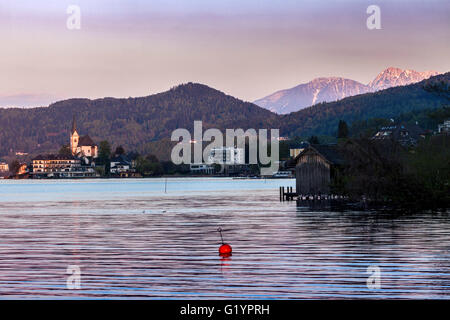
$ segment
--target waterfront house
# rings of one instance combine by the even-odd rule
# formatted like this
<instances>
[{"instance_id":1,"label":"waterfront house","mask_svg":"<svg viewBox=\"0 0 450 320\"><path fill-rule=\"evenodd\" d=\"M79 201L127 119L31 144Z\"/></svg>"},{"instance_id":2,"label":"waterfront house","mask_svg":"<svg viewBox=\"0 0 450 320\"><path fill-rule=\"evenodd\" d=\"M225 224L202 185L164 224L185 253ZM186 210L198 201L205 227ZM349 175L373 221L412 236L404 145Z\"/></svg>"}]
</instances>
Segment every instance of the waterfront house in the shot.
<instances>
[{"instance_id":1,"label":"waterfront house","mask_svg":"<svg viewBox=\"0 0 450 320\"><path fill-rule=\"evenodd\" d=\"M197 163L199 164L190 164L190 173L196 175L210 175L214 174L215 170L214 166L211 164L201 163Z\"/></svg>"},{"instance_id":2,"label":"waterfront house","mask_svg":"<svg viewBox=\"0 0 450 320\"><path fill-rule=\"evenodd\" d=\"M209 157L207 162L210 164L238 165L241 165L245 163L245 156L243 148L227 147L217 147L211 149Z\"/></svg>"},{"instance_id":3,"label":"waterfront house","mask_svg":"<svg viewBox=\"0 0 450 320\"><path fill-rule=\"evenodd\" d=\"M5 173L9 172L9 166L7 162L5 161L0 160L0 173Z\"/></svg>"},{"instance_id":4,"label":"waterfront house","mask_svg":"<svg viewBox=\"0 0 450 320\"><path fill-rule=\"evenodd\" d=\"M374 140L392 140L397 142L406 147L416 145L420 139L425 137L424 131L416 124L399 123L401 124L394 124L380 128L376 134L371 138Z\"/></svg>"},{"instance_id":5,"label":"waterfront house","mask_svg":"<svg viewBox=\"0 0 450 320\"><path fill-rule=\"evenodd\" d=\"M336 145L310 145L295 157L296 192L300 195L308 195L330 194L330 185L337 176L339 167L344 164L344 159L338 150Z\"/></svg>"},{"instance_id":6,"label":"waterfront house","mask_svg":"<svg viewBox=\"0 0 450 320\"><path fill-rule=\"evenodd\" d=\"M93 177L98 176L92 166L83 166L81 159L73 156L63 155L56 155L50 154L48 155L40 155L32 159L32 167L33 171L32 174L33 178L70 178Z\"/></svg>"},{"instance_id":7,"label":"waterfront house","mask_svg":"<svg viewBox=\"0 0 450 320\"><path fill-rule=\"evenodd\" d=\"M20 165L18 169L17 174L18 176L27 174L29 172L28 165L27 163L20 163Z\"/></svg>"},{"instance_id":8,"label":"waterfront house","mask_svg":"<svg viewBox=\"0 0 450 320\"><path fill-rule=\"evenodd\" d=\"M119 174L129 172L131 168L131 160L130 160L124 155L118 155L110 160L110 170L111 174Z\"/></svg>"},{"instance_id":9,"label":"waterfront house","mask_svg":"<svg viewBox=\"0 0 450 320\"><path fill-rule=\"evenodd\" d=\"M438 125L438 133L441 134L450 134L450 120L446 120L441 124Z\"/></svg>"}]
</instances>

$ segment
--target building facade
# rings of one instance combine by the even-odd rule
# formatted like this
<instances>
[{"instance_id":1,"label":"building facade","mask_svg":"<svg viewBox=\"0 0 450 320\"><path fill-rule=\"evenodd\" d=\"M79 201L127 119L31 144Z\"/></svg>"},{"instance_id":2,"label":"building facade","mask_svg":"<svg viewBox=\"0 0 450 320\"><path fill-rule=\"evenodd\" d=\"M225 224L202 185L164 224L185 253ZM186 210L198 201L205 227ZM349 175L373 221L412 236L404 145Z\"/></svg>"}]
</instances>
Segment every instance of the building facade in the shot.
<instances>
[{"instance_id":1,"label":"building facade","mask_svg":"<svg viewBox=\"0 0 450 320\"><path fill-rule=\"evenodd\" d=\"M110 161L110 173L113 174L119 174L123 173L130 172L132 167L131 162L126 156L122 155L114 157Z\"/></svg>"},{"instance_id":2,"label":"building facade","mask_svg":"<svg viewBox=\"0 0 450 320\"><path fill-rule=\"evenodd\" d=\"M7 163L4 161L0 161L0 172L3 173L9 172L9 167L8 163Z\"/></svg>"},{"instance_id":3,"label":"building facade","mask_svg":"<svg viewBox=\"0 0 450 320\"><path fill-rule=\"evenodd\" d=\"M394 124L390 126L386 126L379 129L377 133L371 138L374 140L390 140L395 141L405 147L412 146L416 145L420 139L425 137L424 132L417 124L399 123L401 124Z\"/></svg>"},{"instance_id":4,"label":"building facade","mask_svg":"<svg viewBox=\"0 0 450 320\"><path fill-rule=\"evenodd\" d=\"M334 145L310 145L295 158L296 190L297 195L312 195L329 194L332 181L336 178L337 171L337 167L343 165L344 161Z\"/></svg>"},{"instance_id":5,"label":"building facade","mask_svg":"<svg viewBox=\"0 0 450 320\"><path fill-rule=\"evenodd\" d=\"M293 146L290 147L290 157L293 158L297 157L305 148L309 146L309 143L307 142L303 142L297 145Z\"/></svg>"},{"instance_id":6,"label":"building facade","mask_svg":"<svg viewBox=\"0 0 450 320\"><path fill-rule=\"evenodd\" d=\"M441 134L450 134L450 120L446 120L441 124L438 125L438 133Z\"/></svg>"},{"instance_id":7,"label":"building facade","mask_svg":"<svg viewBox=\"0 0 450 320\"><path fill-rule=\"evenodd\" d=\"M98 158L98 146L94 142L88 135L80 136L77 130L76 125L75 116L73 119L71 134L70 137L70 147L72 155L82 157L87 157Z\"/></svg>"},{"instance_id":8,"label":"building facade","mask_svg":"<svg viewBox=\"0 0 450 320\"><path fill-rule=\"evenodd\" d=\"M81 159L73 156L57 155L40 155L32 159L32 168L33 170L32 174L34 178L65 178L88 177L93 177L97 176L94 168L90 167L82 166Z\"/></svg>"},{"instance_id":9,"label":"building facade","mask_svg":"<svg viewBox=\"0 0 450 320\"><path fill-rule=\"evenodd\" d=\"M198 164L190 164L190 172L193 174L202 174L210 175L215 173L215 169L213 165L211 164L200 163Z\"/></svg>"},{"instance_id":10,"label":"building facade","mask_svg":"<svg viewBox=\"0 0 450 320\"><path fill-rule=\"evenodd\" d=\"M241 165L245 163L245 156L243 148L225 147L219 147L217 148L212 148L207 162L210 164L216 163L214 164L237 165Z\"/></svg>"}]
</instances>

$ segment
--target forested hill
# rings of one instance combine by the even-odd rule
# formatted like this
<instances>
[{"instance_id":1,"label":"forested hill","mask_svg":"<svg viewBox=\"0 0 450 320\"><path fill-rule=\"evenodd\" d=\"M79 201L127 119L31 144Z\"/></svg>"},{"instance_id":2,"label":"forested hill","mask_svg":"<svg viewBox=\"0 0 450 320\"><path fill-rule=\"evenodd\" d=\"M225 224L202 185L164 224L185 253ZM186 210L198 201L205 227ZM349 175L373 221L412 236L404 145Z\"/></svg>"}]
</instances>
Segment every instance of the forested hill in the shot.
<instances>
[{"instance_id":1,"label":"forested hill","mask_svg":"<svg viewBox=\"0 0 450 320\"><path fill-rule=\"evenodd\" d=\"M122 99L108 98L94 100L82 99L73 99L61 101L44 108L24 109L0 109L0 155L5 155L11 151L40 152L46 152L57 149L63 144L68 143L73 114L75 115L80 135L89 134L97 143L102 140L108 140L114 145L123 145L128 150L139 149L148 142L163 139L170 139L172 131L178 128L192 129L194 120L202 120L204 129L212 127L221 129L232 128L261 128L278 126L278 116L253 104L239 100L216 90L200 84L187 83L174 88L168 91L146 97Z\"/></svg>"},{"instance_id":2,"label":"forested hill","mask_svg":"<svg viewBox=\"0 0 450 320\"><path fill-rule=\"evenodd\" d=\"M61 101L47 107L28 109L0 109L0 157L17 152L40 153L56 151L63 144L68 144L73 114L77 120L77 126L81 135L88 134L97 142L107 140L115 146L122 145L128 150L149 150L143 146L153 141L170 139L171 132L177 128L192 129L194 120L202 120L204 129L213 127L223 130L227 128L279 128L282 135L294 135L305 136L313 134L335 134L338 121L342 119L349 122L376 117L393 117L402 113L429 108L435 108L449 104L449 95L450 72L412 85L387 89L382 91L347 98L336 102L320 104L288 115L279 116L255 105L237 99L204 85L190 83L178 86L166 92L145 97L124 99L106 98L94 100L84 99L73 99Z\"/></svg>"},{"instance_id":3,"label":"forested hill","mask_svg":"<svg viewBox=\"0 0 450 320\"><path fill-rule=\"evenodd\" d=\"M350 97L335 102L323 103L286 115L282 116L282 122L284 127L284 131L292 135L305 136L312 135L335 135L339 120L344 120L350 123L356 120L365 120L371 118L394 118L400 114L422 110L438 108L450 104L450 72L445 74L432 77L415 84L404 86L395 87L373 93L369 93Z\"/></svg>"}]
</instances>

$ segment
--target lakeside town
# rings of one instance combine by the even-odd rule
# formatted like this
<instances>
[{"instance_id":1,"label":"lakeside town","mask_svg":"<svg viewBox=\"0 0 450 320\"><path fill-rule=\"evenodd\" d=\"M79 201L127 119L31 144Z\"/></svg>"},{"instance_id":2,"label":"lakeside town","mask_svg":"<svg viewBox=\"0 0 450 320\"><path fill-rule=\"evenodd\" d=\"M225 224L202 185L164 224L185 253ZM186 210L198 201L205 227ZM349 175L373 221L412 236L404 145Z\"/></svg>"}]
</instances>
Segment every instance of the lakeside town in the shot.
<instances>
[{"instance_id":1,"label":"lakeside town","mask_svg":"<svg viewBox=\"0 0 450 320\"><path fill-rule=\"evenodd\" d=\"M117 146L113 152L110 145L107 141L102 141L98 146L89 135L80 135L77 128L75 116L70 133L70 141L68 145L63 145L57 154L44 154L33 157L30 162L21 162L18 158L9 164L5 161L0 161L0 178L9 179L52 179L112 177L117 178L138 178L167 175L216 176L258 177L258 171L250 165L245 165L245 154L244 149L235 147L226 147L212 148L206 163L199 163L176 165L169 161L159 161L156 156L150 154L144 157L135 152L126 153L122 146ZM292 177L292 172L274 172L274 178ZM298 154L300 149L292 149L292 154ZM17 156L25 156L28 154L20 152Z\"/></svg>"},{"instance_id":2,"label":"lakeside town","mask_svg":"<svg viewBox=\"0 0 450 320\"><path fill-rule=\"evenodd\" d=\"M131 178L154 177L171 175L182 176L210 176L250 178L260 178L258 165L246 165L246 155L244 149L233 147L212 148L206 163L198 163L175 165L169 161L160 161L153 155L142 156L135 152L126 152L122 146L117 146L113 152L111 146L106 140L97 145L89 135L80 135L75 117L73 118L69 144L61 147L58 153L38 155L32 158L30 162L22 162L17 159L9 163L0 160L0 179L34 179ZM340 182L342 173L356 157L354 148L363 149L360 145L348 138L348 128L346 122L340 121L337 135L338 143L320 143L317 137L312 136L307 140L303 141L281 137L280 142L284 147L284 155L280 152L279 170L266 178L297 178L295 195L314 194L329 194ZM374 143L383 143L383 149L389 149L385 143L394 143L411 152L424 139L435 140L450 134L450 120L446 120L434 130L424 130L416 123L395 123L392 118L390 124L379 127L369 140ZM369 159L376 162L375 155ZM347 158L351 152L352 159ZM287 156L286 148L290 151Z\"/></svg>"}]
</instances>

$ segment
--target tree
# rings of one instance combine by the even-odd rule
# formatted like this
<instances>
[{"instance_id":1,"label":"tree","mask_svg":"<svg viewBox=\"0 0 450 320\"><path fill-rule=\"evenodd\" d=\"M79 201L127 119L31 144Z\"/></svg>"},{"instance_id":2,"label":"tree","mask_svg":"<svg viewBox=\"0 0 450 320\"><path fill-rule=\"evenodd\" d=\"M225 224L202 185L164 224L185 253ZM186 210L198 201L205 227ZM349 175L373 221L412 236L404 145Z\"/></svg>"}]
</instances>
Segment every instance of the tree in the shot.
<instances>
[{"instance_id":1,"label":"tree","mask_svg":"<svg viewBox=\"0 0 450 320\"><path fill-rule=\"evenodd\" d=\"M16 159L17 160L14 160L10 163L9 168L11 173L15 175L16 174L18 173L21 166L20 162Z\"/></svg>"},{"instance_id":2,"label":"tree","mask_svg":"<svg viewBox=\"0 0 450 320\"><path fill-rule=\"evenodd\" d=\"M160 175L164 173L164 168L163 166L154 155L149 155L146 157L139 156L136 161L136 171L142 175L145 176L151 176Z\"/></svg>"},{"instance_id":3,"label":"tree","mask_svg":"<svg viewBox=\"0 0 450 320\"><path fill-rule=\"evenodd\" d=\"M152 163L159 163L159 159L154 155L152 154L148 154L150 155L147 155L146 159L148 160Z\"/></svg>"},{"instance_id":4,"label":"tree","mask_svg":"<svg viewBox=\"0 0 450 320\"><path fill-rule=\"evenodd\" d=\"M58 152L59 155L70 156L72 156L72 152L69 146L67 145L63 145Z\"/></svg>"},{"instance_id":5,"label":"tree","mask_svg":"<svg viewBox=\"0 0 450 320\"><path fill-rule=\"evenodd\" d=\"M111 147L108 141L105 140L100 142L98 156L98 162L103 165L104 165L105 169L105 175L109 175L110 171L110 163L111 151Z\"/></svg>"},{"instance_id":6,"label":"tree","mask_svg":"<svg viewBox=\"0 0 450 320\"><path fill-rule=\"evenodd\" d=\"M122 146L118 146L115 151L115 155L124 155L125 153L125 151L123 147Z\"/></svg>"},{"instance_id":7,"label":"tree","mask_svg":"<svg viewBox=\"0 0 450 320\"><path fill-rule=\"evenodd\" d=\"M312 135L314 136L311 136L308 140L310 144L320 144L320 142L318 138L319 137Z\"/></svg>"},{"instance_id":8,"label":"tree","mask_svg":"<svg viewBox=\"0 0 450 320\"><path fill-rule=\"evenodd\" d=\"M338 125L338 129L337 138L340 139L344 139L348 138L348 134L349 132L347 124L344 120L340 120Z\"/></svg>"},{"instance_id":9,"label":"tree","mask_svg":"<svg viewBox=\"0 0 450 320\"><path fill-rule=\"evenodd\" d=\"M110 159L111 155L111 147L108 141L104 140L105 141L101 141L99 147L98 157L100 161L107 161ZM102 162L103 164L105 163L103 162Z\"/></svg>"},{"instance_id":10,"label":"tree","mask_svg":"<svg viewBox=\"0 0 450 320\"><path fill-rule=\"evenodd\" d=\"M136 171L139 173L143 176L148 176L152 174L152 164L148 159L141 156L139 156L136 160Z\"/></svg>"}]
</instances>

